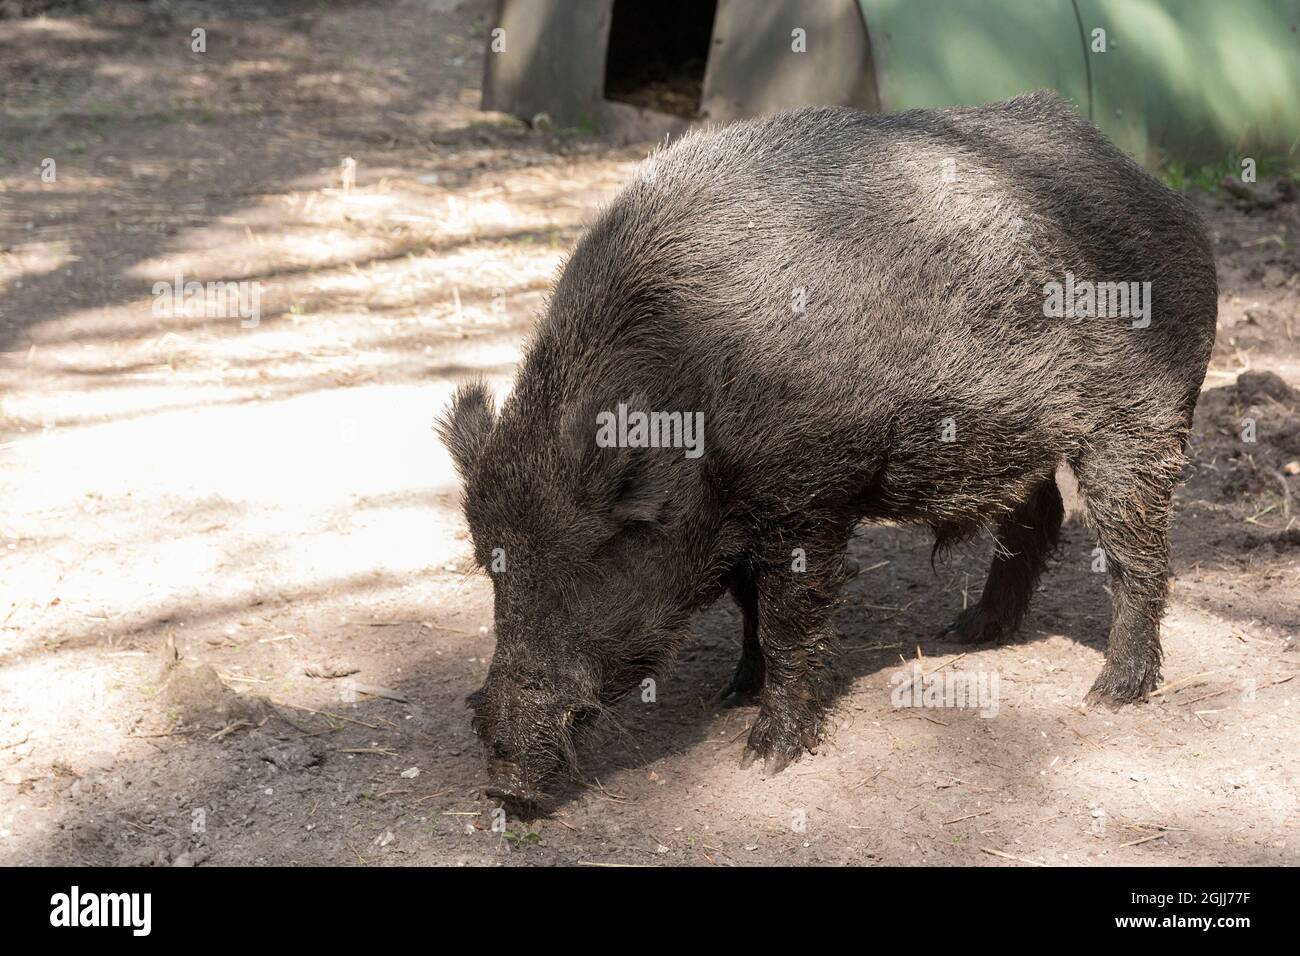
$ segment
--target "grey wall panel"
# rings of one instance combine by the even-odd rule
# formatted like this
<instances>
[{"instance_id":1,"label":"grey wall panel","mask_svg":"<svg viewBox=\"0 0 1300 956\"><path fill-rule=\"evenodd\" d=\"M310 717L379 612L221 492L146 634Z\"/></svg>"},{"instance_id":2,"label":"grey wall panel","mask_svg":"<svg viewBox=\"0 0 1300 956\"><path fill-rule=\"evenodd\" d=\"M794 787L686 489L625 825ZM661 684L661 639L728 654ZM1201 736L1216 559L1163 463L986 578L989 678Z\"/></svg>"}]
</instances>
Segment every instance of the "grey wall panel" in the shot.
<instances>
[{"instance_id":1,"label":"grey wall panel","mask_svg":"<svg viewBox=\"0 0 1300 956\"><path fill-rule=\"evenodd\" d=\"M613 0L500 0L495 23L488 26L505 30L505 50L496 54L487 49L482 107L527 117L546 111L557 124L575 126L594 119L595 107L602 99L606 48Z\"/></svg>"},{"instance_id":2,"label":"grey wall panel","mask_svg":"<svg viewBox=\"0 0 1300 956\"><path fill-rule=\"evenodd\" d=\"M719 0L701 108L708 119L722 121L774 112L804 104L849 105L872 111L879 109L866 27L856 0L819 0L811 3L798 0ZM802 29L806 38L806 52L794 52L792 31Z\"/></svg>"}]
</instances>

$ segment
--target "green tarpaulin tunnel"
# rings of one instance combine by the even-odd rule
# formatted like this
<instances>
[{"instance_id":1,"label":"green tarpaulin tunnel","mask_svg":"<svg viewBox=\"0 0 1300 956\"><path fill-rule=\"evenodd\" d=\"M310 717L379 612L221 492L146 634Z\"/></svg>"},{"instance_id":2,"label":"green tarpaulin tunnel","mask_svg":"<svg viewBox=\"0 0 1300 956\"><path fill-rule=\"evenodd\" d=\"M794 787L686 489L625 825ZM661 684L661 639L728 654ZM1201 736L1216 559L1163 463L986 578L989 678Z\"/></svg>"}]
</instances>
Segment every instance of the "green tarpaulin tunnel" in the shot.
<instances>
[{"instance_id":1,"label":"green tarpaulin tunnel","mask_svg":"<svg viewBox=\"0 0 1300 956\"><path fill-rule=\"evenodd\" d=\"M483 105L531 119L543 112L558 124L653 134L698 119L724 121L804 104L845 104L872 111L991 102L1033 89L1056 88L1101 126L1124 150L1150 165L1163 155L1190 161L1222 160L1228 153L1272 154L1300 152L1300 0L710 0L500 0L487 55Z\"/></svg>"}]
</instances>

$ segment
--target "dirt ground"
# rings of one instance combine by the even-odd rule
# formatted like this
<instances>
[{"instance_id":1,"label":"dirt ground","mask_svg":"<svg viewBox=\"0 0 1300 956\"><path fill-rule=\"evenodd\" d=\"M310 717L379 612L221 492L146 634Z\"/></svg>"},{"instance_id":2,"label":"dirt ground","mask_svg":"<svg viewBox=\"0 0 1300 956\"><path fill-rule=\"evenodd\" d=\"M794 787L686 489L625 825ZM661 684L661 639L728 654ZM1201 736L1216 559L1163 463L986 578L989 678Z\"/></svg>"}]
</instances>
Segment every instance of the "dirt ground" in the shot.
<instances>
[{"instance_id":1,"label":"dirt ground","mask_svg":"<svg viewBox=\"0 0 1300 956\"><path fill-rule=\"evenodd\" d=\"M567 249L647 149L477 112L488 2L251 2L91 4L91 12L0 22L0 733L0 864L259 864L1276 864L1300 862L1300 645L1300 522L1296 519L1300 442L1300 212L1295 204L1244 212L1225 198L1199 196L1220 252L1221 332L1196 425L1192 468L1177 503L1164 687L1152 701L1117 713L1083 710L1080 701L1100 667L1110 604L1086 527L1072 519L1018 643L966 650L934 636L981 584L991 544L974 543L931 571L927 538L896 527L863 528L851 549L860 566L839 616L850 673L825 745L773 779L738 764L753 709L715 703L739 653L740 617L728 603L711 608L652 704L631 698L619 710L625 729L588 749L586 775L548 818L496 826L463 699L482 682L492 653L490 583L470 567L455 477L429 426L457 381L476 372L507 389L523 338ZM890 681L921 654L925 667L1000 676L997 716L966 709L894 709ZM261 321L203 314L156 316L153 284L175 277L261 282ZM193 28L206 29L207 53L190 51Z\"/></svg>"}]
</instances>

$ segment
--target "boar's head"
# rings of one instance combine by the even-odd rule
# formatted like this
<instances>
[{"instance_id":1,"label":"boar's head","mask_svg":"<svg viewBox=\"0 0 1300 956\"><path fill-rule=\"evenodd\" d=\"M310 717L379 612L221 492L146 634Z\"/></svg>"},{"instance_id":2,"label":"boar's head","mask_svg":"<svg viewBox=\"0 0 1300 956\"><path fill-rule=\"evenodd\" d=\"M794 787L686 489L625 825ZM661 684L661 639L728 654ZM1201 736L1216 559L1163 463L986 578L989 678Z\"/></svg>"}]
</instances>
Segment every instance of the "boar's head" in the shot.
<instances>
[{"instance_id":1,"label":"boar's head","mask_svg":"<svg viewBox=\"0 0 1300 956\"><path fill-rule=\"evenodd\" d=\"M539 805L558 776L574 770L577 739L608 714L608 707L664 663L684 634L686 614L681 599L686 563L671 515L669 450L595 447L595 402L539 402L519 386L497 416L485 385L462 385L438 429L464 482L462 503L474 542L475 559L493 581L496 648L484 687L469 696L473 729L486 747L489 763L489 794L518 804Z\"/></svg>"}]
</instances>

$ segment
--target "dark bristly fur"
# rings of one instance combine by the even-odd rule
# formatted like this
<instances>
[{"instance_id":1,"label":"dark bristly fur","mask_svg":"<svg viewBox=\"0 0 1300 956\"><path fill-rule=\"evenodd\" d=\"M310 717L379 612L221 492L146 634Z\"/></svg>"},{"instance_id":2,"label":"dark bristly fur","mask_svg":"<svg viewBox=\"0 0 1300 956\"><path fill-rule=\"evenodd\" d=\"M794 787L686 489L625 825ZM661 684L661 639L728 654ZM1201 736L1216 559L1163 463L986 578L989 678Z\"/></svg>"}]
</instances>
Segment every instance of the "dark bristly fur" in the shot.
<instances>
[{"instance_id":1,"label":"dark bristly fur","mask_svg":"<svg viewBox=\"0 0 1300 956\"><path fill-rule=\"evenodd\" d=\"M1107 559L1115 609L1106 661L1089 699L1114 704L1141 699L1158 681L1170 502L1215 333L1217 277L1205 232L1190 205L1131 162L1055 95L1035 94L981 108L870 115L843 109L804 109L689 136L653 156L579 243L530 342L512 393L497 416L481 386L461 389L441 428L465 482L464 507L481 564L504 548L506 571L492 574L498 645L485 687L472 698L475 726L491 750L496 793L529 800L573 753L574 733L649 675L662 674L694 611L730 589L746 613L744 655L730 690L759 696L748 750L776 769L816 744L834 683L836 641L830 623L851 530L862 519L928 524L942 545L992 527L1000 543L982 599L951 626L962 640L990 640L1016 629L1059 529L1062 505L1052 477L1062 462L1074 468ZM596 414L621 402L643 410L703 412L705 453L691 460L678 449L596 448ZM1151 327L1136 330L1128 318L1044 318L1044 287L1069 273L1094 282L1152 282ZM806 290L806 312L791 309L797 287ZM806 571L793 571L796 548L806 555ZM956 441L939 440L950 418Z\"/></svg>"}]
</instances>

